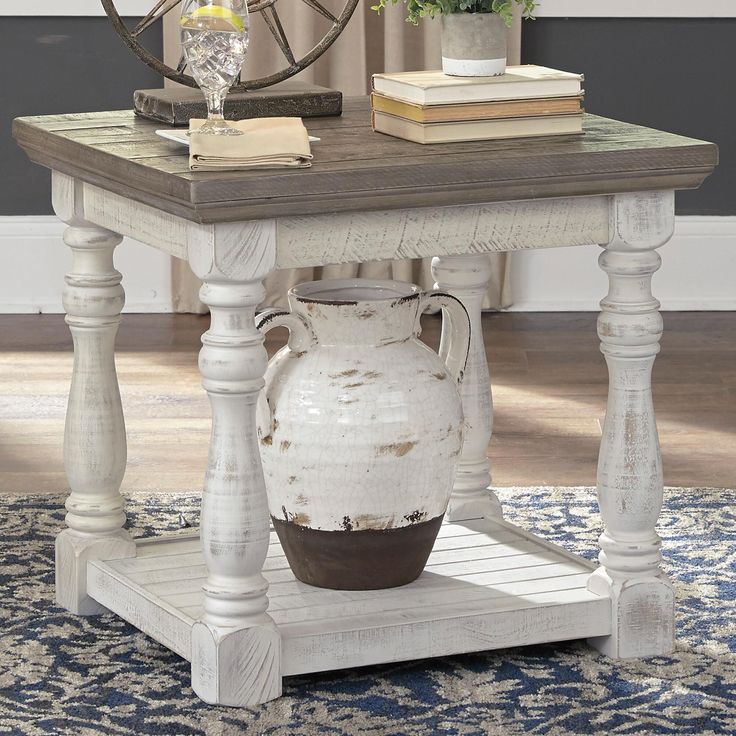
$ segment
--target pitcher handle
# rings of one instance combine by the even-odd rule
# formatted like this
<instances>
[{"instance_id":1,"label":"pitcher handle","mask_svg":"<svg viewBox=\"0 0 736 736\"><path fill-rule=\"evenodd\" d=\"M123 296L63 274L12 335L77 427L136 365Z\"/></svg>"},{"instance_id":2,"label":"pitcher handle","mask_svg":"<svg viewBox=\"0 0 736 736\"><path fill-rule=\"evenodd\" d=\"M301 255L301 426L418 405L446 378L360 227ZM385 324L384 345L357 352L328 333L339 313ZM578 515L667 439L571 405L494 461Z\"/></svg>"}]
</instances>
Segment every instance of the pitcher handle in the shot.
<instances>
[{"instance_id":1,"label":"pitcher handle","mask_svg":"<svg viewBox=\"0 0 736 736\"><path fill-rule=\"evenodd\" d=\"M256 328L264 334L275 327L284 326L289 330L289 349L299 355L303 354L317 341L310 325L298 315L287 311L272 308L260 312L256 317ZM268 427L267 437L275 432L274 409L267 399L264 390L259 396L256 409L258 427Z\"/></svg>"},{"instance_id":2,"label":"pitcher handle","mask_svg":"<svg viewBox=\"0 0 736 736\"><path fill-rule=\"evenodd\" d=\"M285 326L289 331L289 347L293 352L301 354L307 351L315 342L315 337L310 325L298 315L291 312L272 308L260 312L256 317L256 328L264 334L276 327Z\"/></svg>"},{"instance_id":3,"label":"pitcher handle","mask_svg":"<svg viewBox=\"0 0 736 736\"><path fill-rule=\"evenodd\" d=\"M459 386L462 382L469 354L471 335L471 328L470 319L464 306L460 300L446 292L432 291L424 294L420 313L432 306L440 307L443 312L443 325L439 351L440 358L444 361L448 371Z\"/></svg>"}]
</instances>

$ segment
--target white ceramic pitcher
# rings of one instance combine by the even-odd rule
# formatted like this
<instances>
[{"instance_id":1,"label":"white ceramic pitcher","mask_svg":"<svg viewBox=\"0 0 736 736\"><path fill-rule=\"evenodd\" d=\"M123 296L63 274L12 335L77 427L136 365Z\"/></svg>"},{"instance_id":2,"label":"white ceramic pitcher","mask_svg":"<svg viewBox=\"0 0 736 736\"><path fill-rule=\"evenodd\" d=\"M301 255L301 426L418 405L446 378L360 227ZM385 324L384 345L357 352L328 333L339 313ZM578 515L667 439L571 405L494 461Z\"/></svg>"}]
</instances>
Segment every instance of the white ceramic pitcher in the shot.
<instances>
[{"instance_id":1,"label":"white ceramic pitcher","mask_svg":"<svg viewBox=\"0 0 736 736\"><path fill-rule=\"evenodd\" d=\"M451 296L402 282L352 279L304 283L289 291L290 312L269 310L258 316L258 327L264 332L281 325L290 329L289 343L270 362L258 406L260 444L270 512L285 553L296 577L312 585L340 589L369 589L395 587L415 580L425 566L448 504L462 443L463 415L458 388L467 359L471 327L463 304ZM445 321L439 356L419 340L421 314L432 306L441 307Z\"/></svg>"}]
</instances>

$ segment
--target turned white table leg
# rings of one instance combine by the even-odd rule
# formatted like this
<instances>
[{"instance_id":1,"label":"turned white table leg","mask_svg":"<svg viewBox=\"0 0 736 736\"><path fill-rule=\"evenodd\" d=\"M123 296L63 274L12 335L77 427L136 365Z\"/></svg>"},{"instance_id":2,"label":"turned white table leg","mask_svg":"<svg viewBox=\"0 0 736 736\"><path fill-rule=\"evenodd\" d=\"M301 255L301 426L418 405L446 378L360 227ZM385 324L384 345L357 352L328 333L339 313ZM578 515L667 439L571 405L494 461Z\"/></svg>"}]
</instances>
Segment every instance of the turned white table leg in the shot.
<instances>
[{"instance_id":1,"label":"turned white table leg","mask_svg":"<svg viewBox=\"0 0 736 736\"><path fill-rule=\"evenodd\" d=\"M471 321L471 346L461 391L465 420L464 442L452 495L446 516L450 522L474 518L501 518L502 512L499 500L490 488L491 468L487 453L492 433L493 410L490 378L485 351L481 319L481 308L491 274L491 264L487 255L474 255L434 257L432 261L432 272L438 288L451 294L463 302Z\"/></svg>"},{"instance_id":2,"label":"turned white table leg","mask_svg":"<svg viewBox=\"0 0 736 736\"><path fill-rule=\"evenodd\" d=\"M651 373L663 329L658 302L651 294L651 278L662 262L655 250L671 237L673 224L673 200L671 192L655 193L614 196L613 200L615 235L598 261L609 277L609 293L601 303L598 332L609 371L609 392L598 466L598 498L605 529L600 538L600 567L590 576L589 589L612 598L613 627L611 635L590 640L593 645L607 655L618 658L662 655L674 650L674 597L671 583L661 569L661 541L655 530L663 499L662 465L651 390Z\"/></svg>"},{"instance_id":3,"label":"turned white table leg","mask_svg":"<svg viewBox=\"0 0 736 736\"><path fill-rule=\"evenodd\" d=\"M259 280L248 282L204 282L199 298L211 309L211 327L203 336L199 364L212 409L212 435L202 503L201 536L208 576L204 589L204 616L194 627L192 634L192 685L196 693L207 702L235 706L255 705L281 695L280 658L280 635L268 613L267 582L261 573L269 543L269 515L256 431L255 407L267 365L267 358L262 335L255 327L255 309L265 296L264 290Z\"/></svg>"},{"instance_id":4,"label":"turned white table leg","mask_svg":"<svg viewBox=\"0 0 736 736\"><path fill-rule=\"evenodd\" d=\"M114 344L124 300L120 274L113 266L113 250L123 239L110 231L86 223L72 225L65 231L64 240L73 252L73 268L66 277L63 301L74 344L74 365L66 417L64 445L64 462L71 493L66 502L66 528L56 539L56 599L58 604L77 614L93 614L106 610L86 595L86 568L88 559L111 559L134 556L135 546L124 527L125 521L122 497L119 492L126 465L126 441L124 420L114 361Z\"/></svg>"}]
</instances>

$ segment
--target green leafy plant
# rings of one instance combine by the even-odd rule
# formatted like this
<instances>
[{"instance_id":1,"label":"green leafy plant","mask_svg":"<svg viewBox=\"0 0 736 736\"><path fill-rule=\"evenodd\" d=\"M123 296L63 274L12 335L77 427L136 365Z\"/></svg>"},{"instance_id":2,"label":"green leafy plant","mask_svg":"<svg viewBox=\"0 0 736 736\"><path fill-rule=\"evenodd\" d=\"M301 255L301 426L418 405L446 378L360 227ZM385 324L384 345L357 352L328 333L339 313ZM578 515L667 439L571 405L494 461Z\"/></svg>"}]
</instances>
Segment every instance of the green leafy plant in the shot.
<instances>
[{"instance_id":1,"label":"green leafy plant","mask_svg":"<svg viewBox=\"0 0 736 736\"><path fill-rule=\"evenodd\" d=\"M416 25L421 17L429 17L433 18L438 15L448 15L452 13L466 12L471 13L498 13L509 27L512 23L514 4L522 6L523 17L532 19L534 10L537 4L536 0L379 0L377 5L371 7L378 13L390 3L395 5L403 1L407 7L407 21Z\"/></svg>"}]
</instances>

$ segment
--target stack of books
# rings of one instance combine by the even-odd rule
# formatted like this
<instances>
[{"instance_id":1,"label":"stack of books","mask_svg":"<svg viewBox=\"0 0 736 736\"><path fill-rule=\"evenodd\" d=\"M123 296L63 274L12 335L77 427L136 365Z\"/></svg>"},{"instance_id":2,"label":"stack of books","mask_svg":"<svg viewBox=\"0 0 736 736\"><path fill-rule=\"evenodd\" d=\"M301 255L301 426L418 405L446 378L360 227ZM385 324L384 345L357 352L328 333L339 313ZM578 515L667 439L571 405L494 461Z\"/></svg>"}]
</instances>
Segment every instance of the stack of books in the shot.
<instances>
[{"instance_id":1,"label":"stack of books","mask_svg":"<svg viewBox=\"0 0 736 736\"><path fill-rule=\"evenodd\" d=\"M578 134L582 133L583 101L582 75L532 65L508 66L506 74L494 77L452 77L437 71L410 72L374 75L372 79L372 124L375 131L423 144L435 143Z\"/></svg>"}]
</instances>

